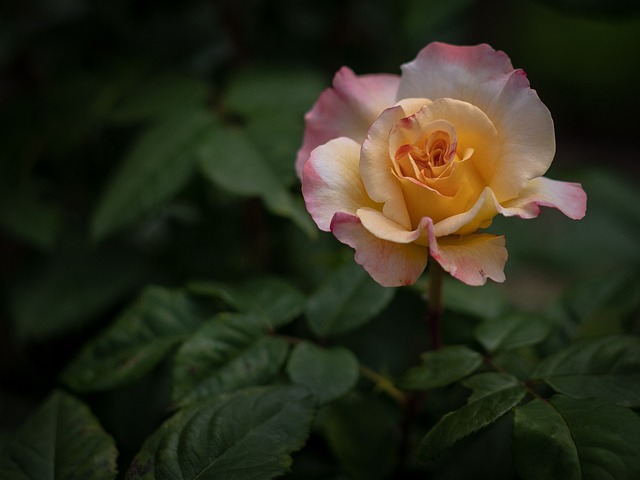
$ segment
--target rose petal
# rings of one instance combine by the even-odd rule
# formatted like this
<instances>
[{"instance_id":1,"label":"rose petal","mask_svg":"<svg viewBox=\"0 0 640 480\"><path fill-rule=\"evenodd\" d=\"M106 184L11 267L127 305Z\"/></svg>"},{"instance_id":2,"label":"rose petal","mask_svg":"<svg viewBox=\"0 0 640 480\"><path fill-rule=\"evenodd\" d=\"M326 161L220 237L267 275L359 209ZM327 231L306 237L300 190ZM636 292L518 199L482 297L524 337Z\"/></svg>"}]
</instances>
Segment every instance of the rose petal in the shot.
<instances>
[{"instance_id":1,"label":"rose petal","mask_svg":"<svg viewBox=\"0 0 640 480\"><path fill-rule=\"evenodd\" d=\"M525 189L521 192L519 196L501 205L490 187L485 188L473 207L464 213L453 215L435 224L436 236L440 237L452 234L468 234L489 226L493 217L498 214L506 216L516 216L526 219L535 218L540 214L540 206L557 208L571 219L581 219L586 213L586 194L580 185L576 183L562 182L541 177L530 181Z\"/></svg>"},{"instance_id":2,"label":"rose petal","mask_svg":"<svg viewBox=\"0 0 640 480\"><path fill-rule=\"evenodd\" d=\"M553 122L550 112L540 100L535 90L531 89L525 74L521 69L511 74L500 95L486 110L487 115L492 119L499 133L502 150L499 162L496 166L495 175L489 184L500 202L517 195L521 189L527 185L527 181L544 175L550 166L555 154L555 139Z\"/></svg>"},{"instance_id":3,"label":"rose petal","mask_svg":"<svg viewBox=\"0 0 640 480\"><path fill-rule=\"evenodd\" d=\"M402 73L398 91L398 99L419 97L432 99L451 98L468 102L484 110L502 90L507 80L507 75L515 70L505 52L496 51L488 45L466 46L461 47L434 42L422 49L414 60L401 66Z\"/></svg>"},{"instance_id":4,"label":"rose petal","mask_svg":"<svg viewBox=\"0 0 640 480\"><path fill-rule=\"evenodd\" d=\"M456 167L451 169L449 175L438 178L425 180L424 184L407 178L399 179L412 226L416 226L422 217L431 217L436 223L451 216L452 212L465 212L473 206L487 185L487 179L493 177L495 161L499 156L498 135L493 125L485 114L474 106L462 101L450 99L439 99L426 105L411 117L404 118L395 123L391 132L390 145L391 150L410 138L412 133L420 131L419 125L427 126L432 123L447 123L454 126L459 154L471 152L470 156L454 161Z\"/></svg>"},{"instance_id":5,"label":"rose petal","mask_svg":"<svg viewBox=\"0 0 640 480\"><path fill-rule=\"evenodd\" d=\"M450 216L438 222L434 226L436 237L442 237L453 234L462 235L472 234L479 229L486 228L490 225L492 218L499 212L500 206L490 188L486 187L476 201L472 208L462 213Z\"/></svg>"},{"instance_id":6,"label":"rose petal","mask_svg":"<svg viewBox=\"0 0 640 480\"><path fill-rule=\"evenodd\" d=\"M360 145L353 140L345 137L340 137L314 149L309 160L305 165L302 180L302 191L307 209L320 229L324 231L329 231L332 218L336 212L341 211L355 213L360 207L376 207L375 203L368 197L361 179L358 165L359 159Z\"/></svg>"},{"instance_id":7,"label":"rose petal","mask_svg":"<svg viewBox=\"0 0 640 480\"><path fill-rule=\"evenodd\" d=\"M516 215L525 218L532 218L529 212L536 212L535 217L539 211L539 206L543 206L556 208L568 217L575 220L583 218L586 213L586 194L580 184L553 180L545 177L540 177L530 181L527 186L516 199L505 203L500 212L506 216Z\"/></svg>"},{"instance_id":8,"label":"rose petal","mask_svg":"<svg viewBox=\"0 0 640 480\"><path fill-rule=\"evenodd\" d=\"M396 94L399 82L399 76L387 74L377 74L356 76L350 68L343 67L335 75L333 81L333 88L326 89L320 96L317 102L305 116L306 126L303 143L297 155L296 164L297 175L301 177L304 164L308 159L311 151L316 147L334 138L344 136L354 139L360 144L366 136L368 128L384 109L396 103Z\"/></svg>"},{"instance_id":9,"label":"rose petal","mask_svg":"<svg viewBox=\"0 0 640 480\"><path fill-rule=\"evenodd\" d=\"M372 278L382 286L389 287L413 284L421 275L427 264L428 251L426 247L415 244L399 244L378 238L365 229L357 216L346 213L337 212L331 224L331 230L339 241L348 245L355 249L355 259L358 264L362 265Z\"/></svg>"},{"instance_id":10,"label":"rose petal","mask_svg":"<svg viewBox=\"0 0 640 480\"><path fill-rule=\"evenodd\" d=\"M367 192L372 200L384 204L383 211L386 216L408 229L412 228L399 182L392 170L392 162L389 155L389 138L390 132L395 123L407 116L402 106L396 106L385 110L373 124L369 130L368 135L362 145L360 161L360 173Z\"/></svg>"},{"instance_id":11,"label":"rose petal","mask_svg":"<svg viewBox=\"0 0 640 480\"><path fill-rule=\"evenodd\" d=\"M398 97L452 98L468 102L485 112L499 134L502 151L497 164L493 168L495 175L488 182L498 199L502 201L515 197L528 181L544 174L551 163L555 152L555 142L552 118L546 107L531 88L524 72L514 69L505 53L493 50L489 45L462 47L433 43L423 49L415 60L402 66L402 75L398 91Z\"/></svg>"},{"instance_id":12,"label":"rose petal","mask_svg":"<svg viewBox=\"0 0 640 480\"><path fill-rule=\"evenodd\" d=\"M474 234L463 236L450 236L439 238L437 243L434 235L429 247L430 256L435 260L448 272L455 278L469 285L482 285L486 283L486 279L490 278L497 282L505 281L504 266L508 257L504 236L498 236L487 234ZM430 229L430 237L433 233L433 229Z\"/></svg>"},{"instance_id":13,"label":"rose petal","mask_svg":"<svg viewBox=\"0 0 640 480\"><path fill-rule=\"evenodd\" d=\"M356 214L365 229L376 237L381 239L403 244L411 243L417 240L421 235L421 231L419 228L414 230L408 230L401 225L385 216L382 212L371 208L361 208L357 210Z\"/></svg>"}]
</instances>

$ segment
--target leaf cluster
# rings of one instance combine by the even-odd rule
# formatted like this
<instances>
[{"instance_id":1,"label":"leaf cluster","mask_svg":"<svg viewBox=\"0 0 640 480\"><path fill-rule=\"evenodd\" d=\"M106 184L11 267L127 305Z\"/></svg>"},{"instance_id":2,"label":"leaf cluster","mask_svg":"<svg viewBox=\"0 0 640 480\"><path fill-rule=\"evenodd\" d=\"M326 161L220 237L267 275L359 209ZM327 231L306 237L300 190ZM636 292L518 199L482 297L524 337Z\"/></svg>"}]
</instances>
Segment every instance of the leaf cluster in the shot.
<instances>
[{"instance_id":1,"label":"leaf cluster","mask_svg":"<svg viewBox=\"0 0 640 480\"><path fill-rule=\"evenodd\" d=\"M610 163L630 159L622 132L633 134L633 122L602 122L603 104L609 118L622 118L637 97L635 62L616 62L614 51L628 59L637 58L637 20L607 26L564 17L533 4L488 8L481 16L474 1L341 2L194 0L179 2L76 2L14 2L0 5L0 332L0 479L268 478L379 479L390 478L639 478L640 306L640 197L631 175L617 173ZM589 196L588 216L579 223L547 211L535 222L496 218L491 230L506 235L510 255L506 285L471 288L447 279L444 286L443 349L430 352L423 281L411 288L382 289L352 262L353 252L317 230L304 208L293 164L304 131L304 115L343 63L358 73L394 72L430 40L458 43L489 42L508 51L518 66L524 66L557 121L558 168L579 157L578 172L551 171L553 177L581 181ZM582 10L633 13L630 3L592 1ZM592 149L594 137L620 140ZM611 102L611 90L624 91L625 102ZM561 151L573 134L581 142ZM565 1L566 10L579 8L575 2ZM565 45L557 38L582 38Z\"/></svg>"}]
</instances>

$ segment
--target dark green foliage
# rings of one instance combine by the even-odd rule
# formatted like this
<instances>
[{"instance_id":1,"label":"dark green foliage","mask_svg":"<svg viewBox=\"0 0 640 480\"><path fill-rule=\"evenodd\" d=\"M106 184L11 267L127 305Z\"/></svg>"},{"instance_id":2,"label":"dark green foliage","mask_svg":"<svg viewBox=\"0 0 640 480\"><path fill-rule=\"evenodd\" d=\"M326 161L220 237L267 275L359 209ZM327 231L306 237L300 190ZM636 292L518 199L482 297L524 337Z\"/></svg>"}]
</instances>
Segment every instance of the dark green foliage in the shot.
<instances>
[{"instance_id":1,"label":"dark green foliage","mask_svg":"<svg viewBox=\"0 0 640 480\"><path fill-rule=\"evenodd\" d=\"M222 314L206 323L183 343L175 356L173 371L173 401L181 405L208 398L217 394L236 390L243 387L268 383L273 380L283 365L288 353L288 344L281 338L264 336L264 329L256 319L240 315L226 315Z\"/></svg>"},{"instance_id":2,"label":"dark green foliage","mask_svg":"<svg viewBox=\"0 0 640 480\"><path fill-rule=\"evenodd\" d=\"M160 480L176 478L193 479L215 479L219 478L243 480L272 478L287 471L291 464L290 453L301 448L308 435L314 411L314 399L302 388L289 386L274 386L237 391L233 394L213 397L206 402L182 410L163 424L147 441L127 472L127 480L144 479Z\"/></svg>"},{"instance_id":3,"label":"dark green foliage","mask_svg":"<svg viewBox=\"0 0 640 480\"><path fill-rule=\"evenodd\" d=\"M541 362L532 374L533 378L542 379L557 391L573 397L581 398L590 397L600 398L623 406L640 407L640 338L628 336L605 336L582 340L552 355Z\"/></svg>"},{"instance_id":4,"label":"dark green foliage","mask_svg":"<svg viewBox=\"0 0 640 480\"><path fill-rule=\"evenodd\" d=\"M490 389L484 384L480 393L474 391L467 404L463 407L442 417L423 439L418 448L418 457L422 460L429 460L433 459L460 440L493 423L519 403L525 394L524 388L516 382L501 381L492 383Z\"/></svg>"},{"instance_id":5,"label":"dark green foliage","mask_svg":"<svg viewBox=\"0 0 640 480\"><path fill-rule=\"evenodd\" d=\"M339 347L328 349L322 349L307 342L303 342L296 345L292 353L287 366L288 375L293 383L303 385L316 395L320 404L326 403L341 397L355 386L359 375L358 360L349 350Z\"/></svg>"},{"instance_id":6,"label":"dark green foliage","mask_svg":"<svg viewBox=\"0 0 640 480\"><path fill-rule=\"evenodd\" d=\"M402 388L424 390L446 386L465 377L477 369L482 363L482 355L464 346L448 346L437 351L424 353L421 357L422 364L407 371L399 380L399 384Z\"/></svg>"},{"instance_id":7,"label":"dark green foliage","mask_svg":"<svg viewBox=\"0 0 640 480\"><path fill-rule=\"evenodd\" d=\"M394 289L384 288L379 285L359 266L352 264L346 264L332 275L308 300L306 310L307 317L311 330L320 337L331 336L345 333L365 323L382 310L392 300Z\"/></svg>"},{"instance_id":8,"label":"dark green foliage","mask_svg":"<svg viewBox=\"0 0 640 480\"><path fill-rule=\"evenodd\" d=\"M636 157L637 123L629 115L640 110L640 51L637 1L480 2L471 0L343 1L252 0L99 2L4 2L0 7L0 316L0 479L262 479L282 476L293 479L483 478L506 479L640 479L640 198ZM409 288L381 288L353 259L353 251L317 229L305 209L293 163L305 131L304 117L339 67L346 64L357 73L396 72L432 39L461 44L488 43L510 55L515 67L522 67L554 117L558 151L548 177L582 182L588 197L588 216L576 223L547 208L536 221L496 217L488 231L505 235L509 254L505 283L472 288L447 276L443 288L442 349L430 351L425 277Z\"/></svg>"},{"instance_id":9,"label":"dark green foliage","mask_svg":"<svg viewBox=\"0 0 640 480\"><path fill-rule=\"evenodd\" d=\"M542 478L599 479L636 478L640 473L638 458L640 454L640 419L633 411L594 399L572 399L558 394L548 402L537 400L515 409L514 430L514 452L519 472L524 479Z\"/></svg>"},{"instance_id":10,"label":"dark green foliage","mask_svg":"<svg viewBox=\"0 0 640 480\"><path fill-rule=\"evenodd\" d=\"M5 448L0 451L0 477L13 480L38 480L48 478L64 480L79 480L84 479L107 480L116 479L116 463L117 451L112 437L105 432L87 406L76 398L61 391L55 391L23 425L20 429L7 439Z\"/></svg>"},{"instance_id":11,"label":"dark green foliage","mask_svg":"<svg viewBox=\"0 0 640 480\"><path fill-rule=\"evenodd\" d=\"M184 292L172 291L159 287L147 287L138 300L117 319L109 328L86 345L79 355L62 374L63 381L74 389L80 391L87 391L109 389L134 381L159 363L170 350L198 327L201 321L192 302Z\"/></svg>"}]
</instances>

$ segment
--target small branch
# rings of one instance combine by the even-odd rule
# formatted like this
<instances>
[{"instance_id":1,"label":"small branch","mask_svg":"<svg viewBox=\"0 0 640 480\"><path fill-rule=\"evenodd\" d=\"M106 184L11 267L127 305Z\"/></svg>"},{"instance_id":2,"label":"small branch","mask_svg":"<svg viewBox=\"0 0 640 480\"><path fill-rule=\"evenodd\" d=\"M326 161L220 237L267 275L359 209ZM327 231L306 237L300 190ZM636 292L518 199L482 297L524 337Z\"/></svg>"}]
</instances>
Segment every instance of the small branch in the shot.
<instances>
[{"instance_id":1,"label":"small branch","mask_svg":"<svg viewBox=\"0 0 640 480\"><path fill-rule=\"evenodd\" d=\"M438 262L432 259L429 269L428 294L427 302L428 300L427 320L429 327L431 339L431 349L437 350L442 346L441 337L441 320L443 309L442 298L444 275L444 271Z\"/></svg>"},{"instance_id":2,"label":"small branch","mask_svg":"<svg viewBox=\"0 0 640 480\"><path fill-rule=\"evenodd\" d=\"M407 401L407 397L403 392L396 388L391 380L375 371L363 365L360 365L360 372L362 376L374 383L377 389L386 393L401 405L406 405Z\"/></svg>"},{"instance_id":3,"label":"small branch","mask_svg":"<svg viewBox=\"0 0 640 480\"><path fill-rule=\"evenodd\" d=\"M494 362L492 358L488 356L484 356L483 360L486 364L494 370L499 373L504 373L511 374L507 370L502 367ZM519 382L524 388L527 392L530 395L534 398L545 401L548 400L541 396L531 387L531 382L527 381L519 381Z\"/></svg>"},{"instance_id":4,"label":"small branch","mask_svg":"<svg viewBox=\"0 0 640 480\"><path fill-rule=\"evenodd\" d=\"M360 374L375 384L377 389L384 392L394 399L397 402L402 405L406 405L407 401L407 395L394 386L392 381L388 378L375 371L370 368L360 364ZM275 336L281 338L291 345L295 345L306 340L301 338L282 334L275 334Z\"/></svg>"}]
</instances>

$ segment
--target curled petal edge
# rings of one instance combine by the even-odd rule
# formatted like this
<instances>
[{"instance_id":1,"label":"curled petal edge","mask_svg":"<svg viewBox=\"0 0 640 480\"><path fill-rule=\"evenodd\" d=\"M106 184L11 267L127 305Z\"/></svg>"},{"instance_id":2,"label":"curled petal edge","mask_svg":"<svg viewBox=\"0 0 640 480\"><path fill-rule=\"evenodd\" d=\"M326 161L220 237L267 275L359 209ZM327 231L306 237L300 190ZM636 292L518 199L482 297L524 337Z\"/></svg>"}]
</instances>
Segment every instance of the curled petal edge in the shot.
<instances>
[{"instance_id":1,"label":"curled petal edge","mask_svg":"<svg viewBox=\"0 0 640 480\"><path fill-rule=\"evenodd\" d=\"M311 109L305 116L306 126L302 145L297 153L295 166L298 177L302 177L304 165L307 161L312 150L334 138L345 136L353 139L360 143L366 136L368 128L382 111L389 106L394 104L400 76L392 74L379 74L357 75L347 67L342 67L334 76L332 87L325 89Z\"/></svg>"},{"instance_id":2,"label":"curled petal edge","mask_svg":"<svg viewBox=\"0 0 640 480\"><path fill-rule=\"evenodd\" d=\"M571 219L578 220L585 216L587 199L586 194L580 184L553 180L545 177L539 177L528 182L527 186L521 191L519 197L500 204L491 188L486 187L472 208L466 212L446 218L435 225L437 237L453 234L470 233L465 231L465 227L470 227L474 231L483 227L483 222L489 220L498 213L506 217L517 216L524 219L536 218L541 212L541 207L548 207L555 208Z\"/></svg>"},{"instance_id":3,"label":"curled petal edge","mask_svg":"<svg viewBox=\"0 0 640 480\"><path fill-rule=\"evenodd\" d=\"M356 215L343 212L339 212L334 215L331 225L331 230L339 241L348 245L355 249L355 259L371 276L380 285L387 287L410 285L416 282L426 267L428 255L428 251L426 247L412 243L408 244L401 244L378 238L367 230Z\"/></svg>"},{"instance_id":4,"label":"curled petal edge","mask_svg":"<svg viewBox=\"0 0 640 480\"><path fill-rule=\"evenodd\" d=\"M376 281L384 286L397 286L414 284L426 267L428 255L430 256L455 278L469 285L484 285L488 277L499 283L505 281L504 268L508 255L506 250L504 237L487 234L477 234L436 238L433 222L428 216L422 219L418 228L413 231L402 233L402 227L389 220L379 222L383 229L374 233L368 230L359 217L363 209L359 209L358 215L341 212L336 213L331 224L331 230L340 241L354 248L356 262L363 266ZM363 217L371 229L370 216L373 212L369 210ZM429 246L414 242L426 237Z\"/></svg>"}]
</instances>

